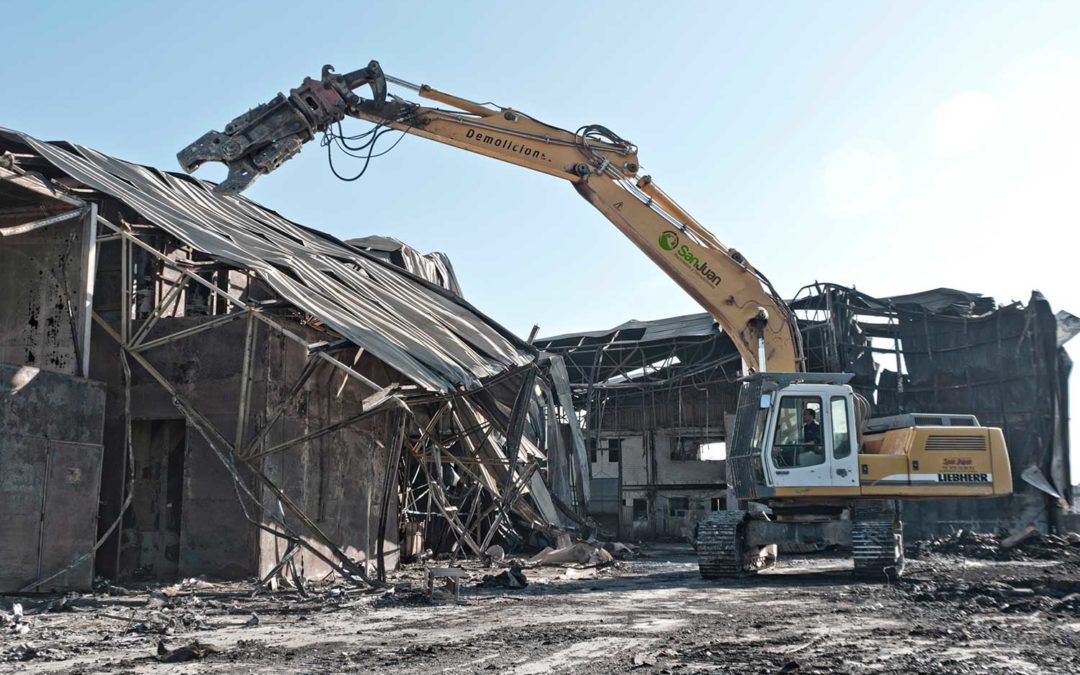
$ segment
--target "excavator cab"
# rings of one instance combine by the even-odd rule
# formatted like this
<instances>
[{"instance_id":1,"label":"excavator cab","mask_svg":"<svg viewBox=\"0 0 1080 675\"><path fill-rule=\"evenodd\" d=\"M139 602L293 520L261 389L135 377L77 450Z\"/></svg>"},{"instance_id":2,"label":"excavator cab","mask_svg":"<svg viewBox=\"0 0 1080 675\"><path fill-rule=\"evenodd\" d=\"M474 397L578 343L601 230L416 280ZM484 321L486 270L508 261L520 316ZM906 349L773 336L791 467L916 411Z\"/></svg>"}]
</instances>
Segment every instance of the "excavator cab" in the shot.
<instances>
[{"instance_id":1,"label":"excavator cab","mask_svg":"<svg viewBox=\"0 0 1080 675\"><path fill-rule=\"evenodd\" d=\"M857 448L855 435L853 393L849 386L833 384L794 384L761 397L760 404L768 404L772 423L764 430L767 436L764 463L768 482L775 487L858 487Z\"/></svg>"},{"instance_id":2,"label":"excavator cab","mask_svg":"<svg viewBox=\"0 0 1080 675\"><path fill-rule=\"evenodd\" d=\"M815 495L827 494L848 495L858 491L858 459L860 419L856 415L856 398L849 384L851 374L763 373L748 377L741 390L733 437L729 447L729 462L734 480L733 486L739 499L750 500L767 499L790 489L813 488Z\"/></svg>"}]
</instances>

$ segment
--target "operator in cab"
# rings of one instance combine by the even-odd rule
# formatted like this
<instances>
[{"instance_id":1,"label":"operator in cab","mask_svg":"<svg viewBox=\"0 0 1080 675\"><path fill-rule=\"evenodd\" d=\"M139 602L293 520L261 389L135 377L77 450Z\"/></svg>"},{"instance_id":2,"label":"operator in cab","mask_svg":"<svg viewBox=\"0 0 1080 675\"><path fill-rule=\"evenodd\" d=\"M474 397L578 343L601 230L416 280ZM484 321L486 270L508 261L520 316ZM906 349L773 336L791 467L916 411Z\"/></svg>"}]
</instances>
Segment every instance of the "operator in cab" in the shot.
<instances>
[{"instance_id":1,"label":"operator in cab","mask_svg":"<svg viewBox=\"0 0 1080 675\"><path fill-rule=\"evenodd\" d=\"M803 411L803 443L809 445L821 445L821 433L820 426L816 420L816 412L807 406Z\"/></svg>"}]
</instances>

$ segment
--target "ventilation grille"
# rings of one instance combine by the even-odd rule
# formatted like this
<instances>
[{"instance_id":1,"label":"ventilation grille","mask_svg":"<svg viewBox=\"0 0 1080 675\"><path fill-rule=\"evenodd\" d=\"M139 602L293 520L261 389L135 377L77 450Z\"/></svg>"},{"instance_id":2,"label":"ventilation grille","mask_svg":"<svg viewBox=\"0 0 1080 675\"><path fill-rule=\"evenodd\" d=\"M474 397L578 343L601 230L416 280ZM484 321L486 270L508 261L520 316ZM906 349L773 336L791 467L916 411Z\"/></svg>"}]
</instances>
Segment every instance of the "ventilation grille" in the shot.
<instances>
[{"instance_id":1,"label":"ventilation grille","mask_svg":"<svg viewBox=\"0 0 1080 675\"><path fill-rule=\"evenodd\" d=\"M986 437L981 435L935 435L931 434L928 438L926 446L926 450L954 450L985 451L987 448Z\"/></svg>"}]
</instances>

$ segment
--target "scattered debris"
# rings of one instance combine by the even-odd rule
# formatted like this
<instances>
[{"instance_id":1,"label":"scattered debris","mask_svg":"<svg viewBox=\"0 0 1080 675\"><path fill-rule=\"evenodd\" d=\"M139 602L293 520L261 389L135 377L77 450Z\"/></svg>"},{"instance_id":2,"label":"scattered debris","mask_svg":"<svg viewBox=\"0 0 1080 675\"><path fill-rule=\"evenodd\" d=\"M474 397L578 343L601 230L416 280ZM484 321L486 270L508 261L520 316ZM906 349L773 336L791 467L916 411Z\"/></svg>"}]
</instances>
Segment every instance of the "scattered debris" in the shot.
<instances>
[{"instance_id":1,"label":"scattered debris","mask_svg":"<svg viewBox=\"0 0 1080 675\"><path fill-rule=\"evenodd\" d=\"M150 596L146 604L146 608L160 608L166 606L167 597L163 592L157 590L150 592Z\"/></svg>"},{"instance_id":2,"label":"scattered debris","mask_svg":"<svg viewBox=\"0 0 1080 675\"><path fill-rule=\"evenodd\" d=\"M202 659L211 654L218 653L219 650L212 646L200 644L197 640L178 648L171 650L166 647L163 640L159 640L157 647L156 660L165 663L178 663Z\"/></svg>"},{"instance_id":3,"label":"scattered debris","mask_svg":"<svg viewBox=\"0 0 1080 675\"><path fill-rule=\"evenodd\" d=\"M485 558L493 562L502 562L505 558L505 552L502 546L498 545L491 545L485 552Z\"/></svg>"},{"instance_id":4,"label":"scattered debris","mask_svg":"<svg viewBox=\"0 0 1080 675\"><path fill-rule=\"evenodd\" d=\"M561 578L569 580L586 579L596 579L599 568L595 567L580 568L572 567L565 567L562 571L556 578Z\"/></svg>"},{"instance_id":5,"label":"scattered debris","mask_svg":"<svg viewBox=\"0 0 1080 675\"><path fill-rule=\"evenodd\" d=\"M1033 525L1021 531L1013 534L1001 540L1001 548L1007 549L1015 546L1035 536L1040 534L1040 530Z\"/></svg>"},{"instance_id":6,"label":"scattered debris","mask_svg":"<svg viewBox=\"0 0 1080 675\"><path fill-rule=\"evenodd\" d=\"M917 542L909 548L909 557L924 558L931 554L955 555L975 559L1004 561L1045 560L1080 561L1080 537L1073 532L1063 536L1042 533L1036 528L1030 527L1003 538L995 534L977 533L967 530L961 530L951 536Z\"/></svg>"},{"instance_id":7,"label":"scattered debris","mask_svg":"<svg viewBox=\"0 0 1080 675\"><path fill-rule=\"evenodd\" d=\"M17 602L13 604L11 613L0 610L0 627L5 628L8 634L18 636L24 636L30 632L30 627L24 617L24 612L22 604Z\"/></svg>"},{"instance_id":8,"label":"scattered debris","mask_svg":"<svg viewBox=\"0 0 1080 675\"><path fill-rule=\"evenodd\" d=\"M635 545L628 545L621 542L610 541L603 543L603 549L609 553L617 560L627 560L636 558L641 556L641 548Z\"/></svg>"},{"instance_id":9,"label":"scattered debris","mask_svg":"<svg viewBox=\"0 0 1080 675\"><path fill-rule=\"evenodd\" d=\"M528 560L529 565L550 566L560 566L577 564L584 565L599 565L608 564L614 561L613 555L600 546L587 542L579 542L557 549L545 548L538 554Z\"/></svg>"},{"instance_id":10,"label":"scattered debris","mask_svg":"<svg viewBox=\"0 0 1080 675\"><path fill-rule=\"evenodd\" d=\"M519 565L512 565L511 567L496 575L485 575L479 585L482 588L504 588L519 589L528 586L528 580Z\"/></svg>"},{"instance_id":11,"label":"scattered debris","mask_svg":"<svg viewBox=\"0 0 1080 675\"><path fill-rule=\"evenodd\" d=\"M130 591L123 587L112 584L110 580L103 577L95 577L92 583L92 587L95 593L100 593L115 596L129 595Z\"/></svg>"},{"instance_id":12,"label":"scattered debris","mask_svg":"<svg viewBox=\"0 0 1080 675\"><path fill-rule=\"evenodd\" d=\"M72 603L75 598L74 594L67 594L61 598L51 600L46 606L45 611L50 613L61 612L66 612L73 611Z\"/></svg>"}]
</instances>

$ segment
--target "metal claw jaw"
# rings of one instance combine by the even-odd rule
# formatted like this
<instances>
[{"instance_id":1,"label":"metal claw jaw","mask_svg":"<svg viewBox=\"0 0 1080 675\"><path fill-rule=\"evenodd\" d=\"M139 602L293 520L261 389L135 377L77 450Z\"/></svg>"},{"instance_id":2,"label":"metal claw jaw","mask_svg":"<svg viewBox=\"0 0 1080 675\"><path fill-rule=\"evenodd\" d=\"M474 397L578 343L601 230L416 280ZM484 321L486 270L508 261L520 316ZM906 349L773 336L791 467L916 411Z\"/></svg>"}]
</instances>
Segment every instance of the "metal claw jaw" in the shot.
<instances>
[{"instance_id":1,"label":"metal claw jaw","mask_svg":"<svg viewBox=\"0 0 1080 675\"><path fill-rule=\"evenodd\" d=\"M192 173L206 162L221 162L229 168L228 177L214 188L216 192L232 194L242 192L260 175L269 173L298 152L304 143L314 138L314 129L311 123L295 104L292 98L279 93L275 98L239 116L226 125L223 132L209 131L179 152L176 158L185 172Z\"/></svg>"},{"instance_id":2,"label":"metal claw jaw","mask_svg":"<svg viewBox=\"0 0 1080 675\"><path fill-rule=\"evenodd\" d=\"M232 194L241 192L261 175L269 173L299 152L303 145L314 138L316 133L343 119L351 108L361 100L351 90L364 85L371 85L374 102L382 104L386 97L386 80L378 63L373 61L365 68L342 75L336 74L331 66L324 66L321 79L307 78L287 96L280 93L273 99L233 119L222 132L211 130L176 154L183 171L192 173L205 162L221 162L229 168L228 177L214 188L216 192Z\"/></svg>"}]
</instances>

